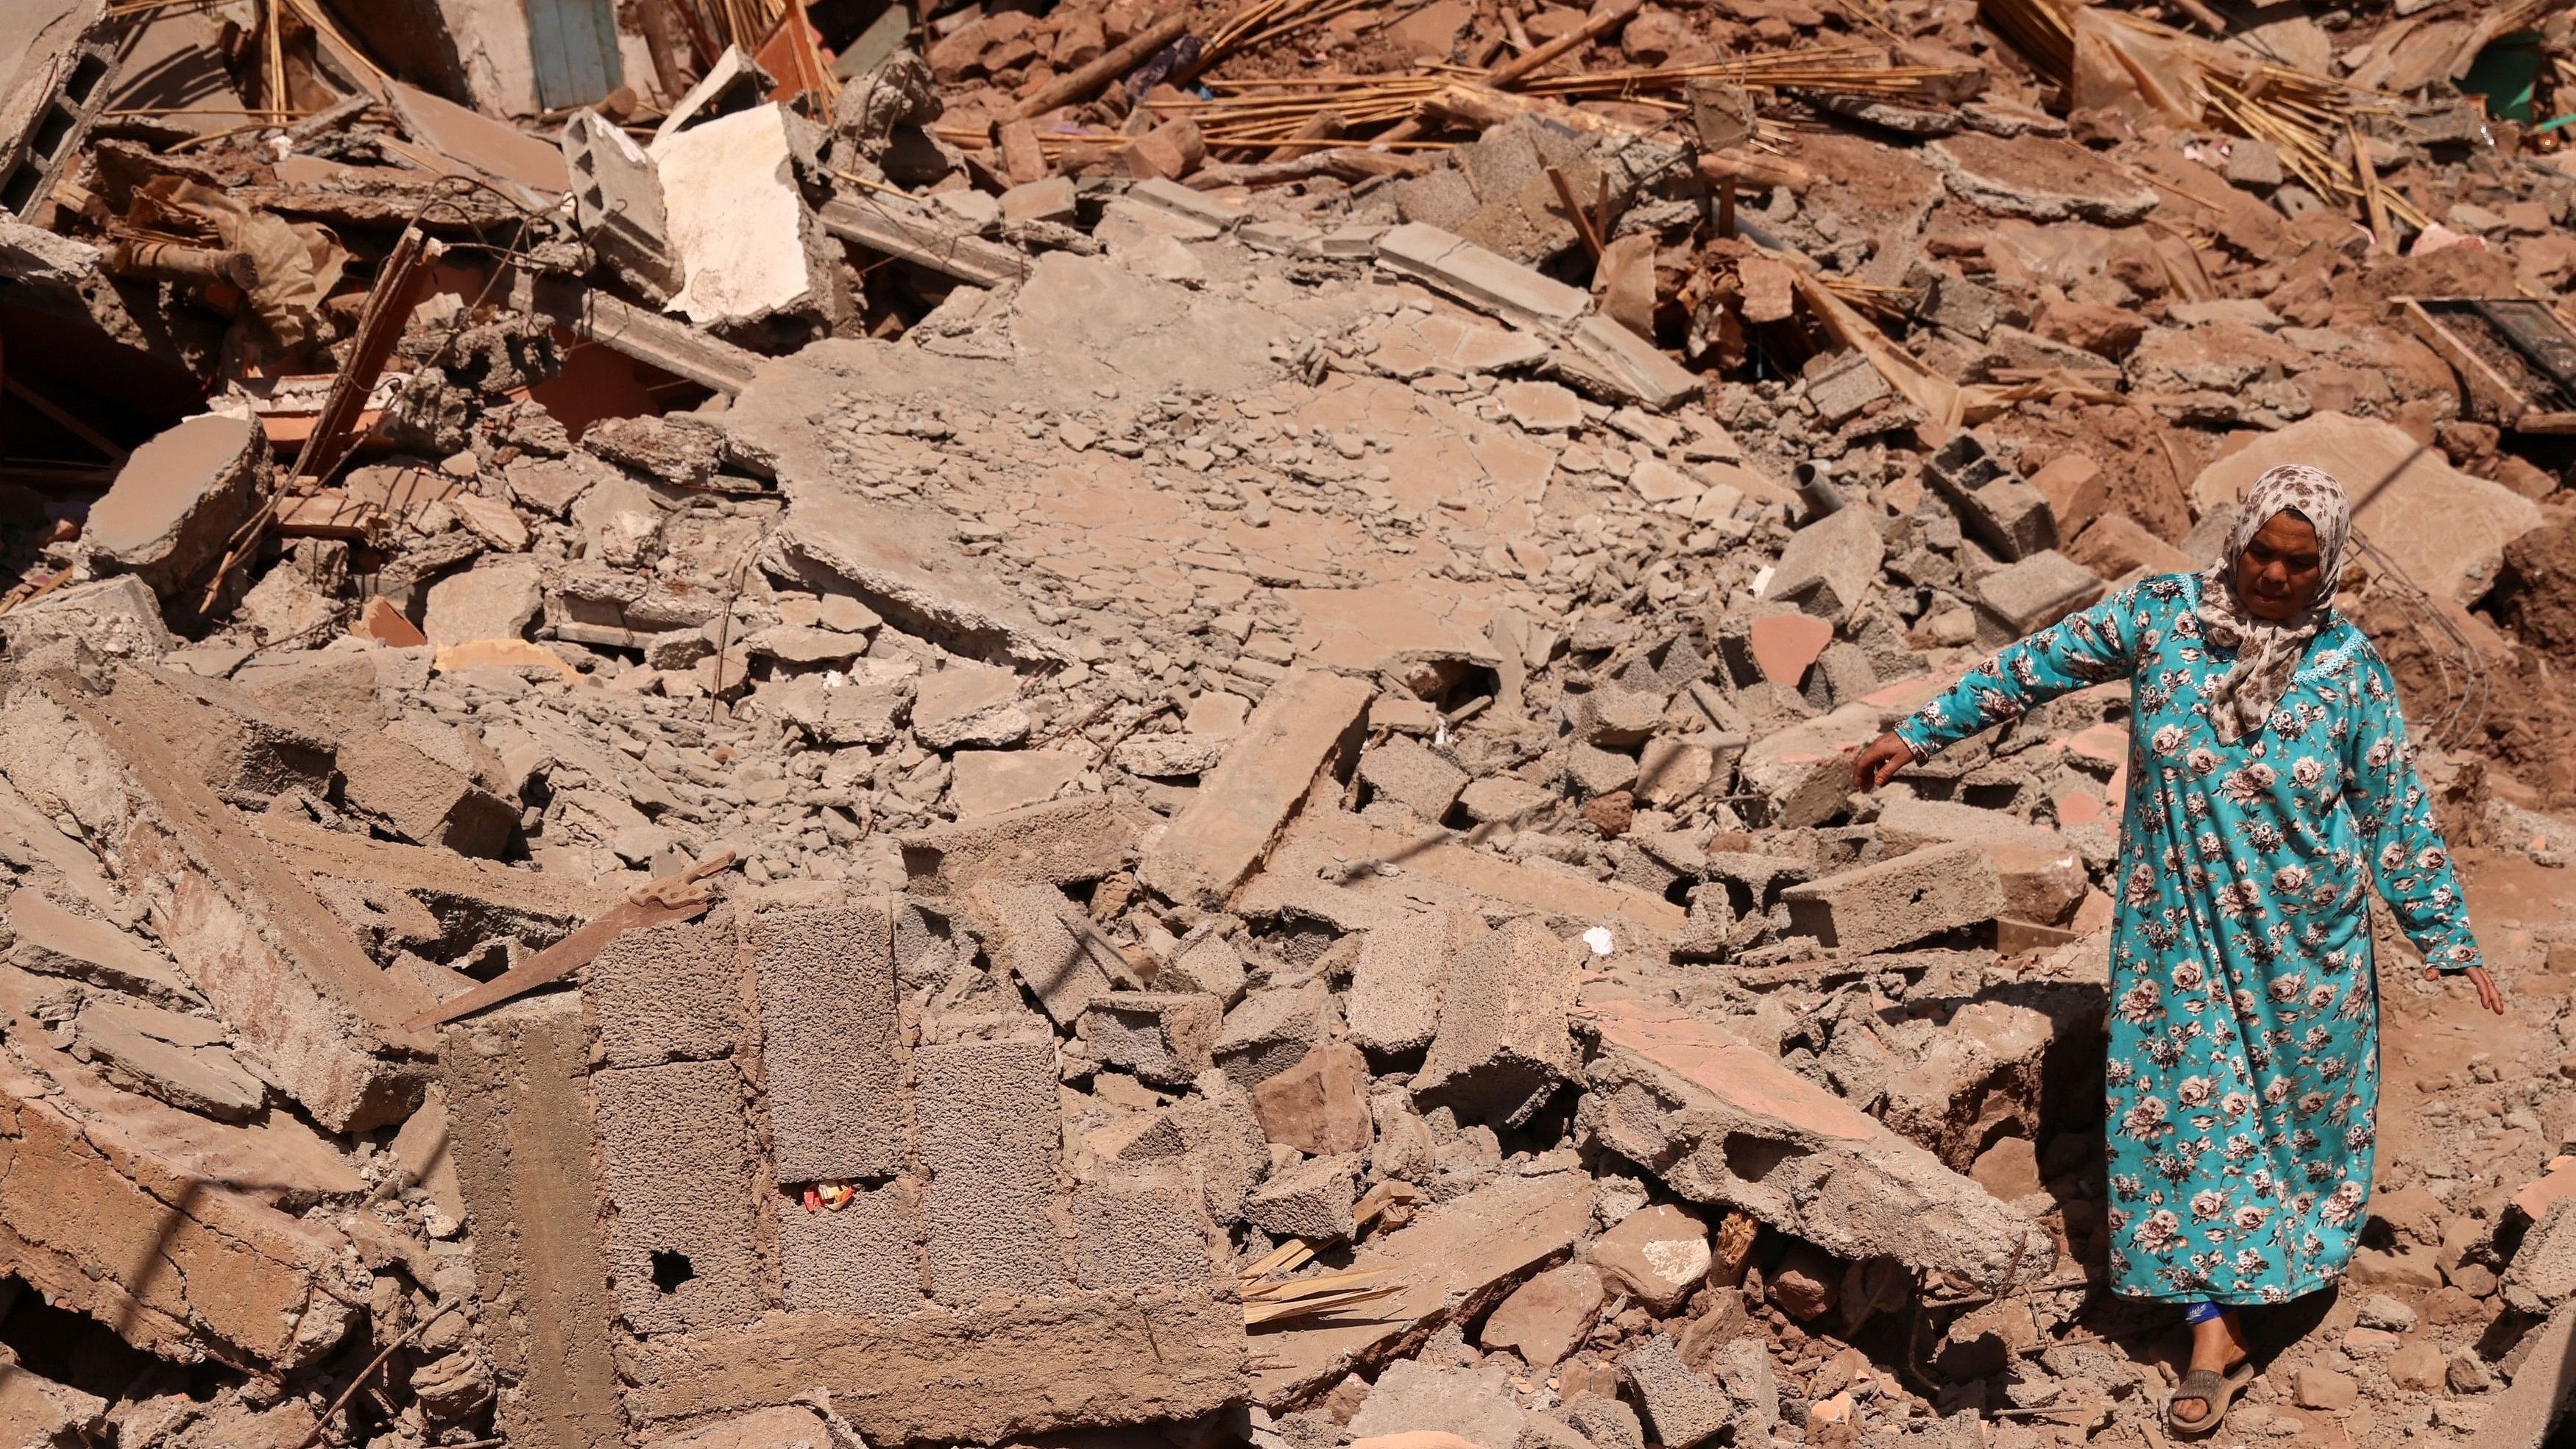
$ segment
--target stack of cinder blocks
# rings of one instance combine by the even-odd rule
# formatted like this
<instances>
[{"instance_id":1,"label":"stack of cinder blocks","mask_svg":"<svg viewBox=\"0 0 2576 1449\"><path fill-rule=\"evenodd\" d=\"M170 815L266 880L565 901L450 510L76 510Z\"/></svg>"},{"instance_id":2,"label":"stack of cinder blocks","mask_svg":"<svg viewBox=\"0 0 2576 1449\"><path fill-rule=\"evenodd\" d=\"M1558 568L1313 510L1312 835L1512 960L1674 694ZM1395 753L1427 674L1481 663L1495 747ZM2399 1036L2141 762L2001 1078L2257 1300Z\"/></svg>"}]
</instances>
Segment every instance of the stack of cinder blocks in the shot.
<instances>
[{"instance_id":1,"label":"stack of cinder blocks","mask_svg":"<svg viewBox=\"0 0 2576 1449\"><path fill-rule=\"evenodd\" d=\"M1241 1393L1244 1338L1239 1309L1215 1288L1199 1184L1169 1170L1067 1183L1061 1162L1056 1041L1044 1032L919 1046L906 1041L893 961L893 900L725 906L697 922L626 933L584 970L579 991L530 998L449 1028L443 1045L490 1342L504 1383L501 1428L516 1446L620 1445L821 1390L874 1443L1001 1438L1078 1425L1137 1423L1205 1414ZM816 1182L852 1184L856 1194L840 1210L808 1211L803 1192Z\"/></svg>"}]
</instances>

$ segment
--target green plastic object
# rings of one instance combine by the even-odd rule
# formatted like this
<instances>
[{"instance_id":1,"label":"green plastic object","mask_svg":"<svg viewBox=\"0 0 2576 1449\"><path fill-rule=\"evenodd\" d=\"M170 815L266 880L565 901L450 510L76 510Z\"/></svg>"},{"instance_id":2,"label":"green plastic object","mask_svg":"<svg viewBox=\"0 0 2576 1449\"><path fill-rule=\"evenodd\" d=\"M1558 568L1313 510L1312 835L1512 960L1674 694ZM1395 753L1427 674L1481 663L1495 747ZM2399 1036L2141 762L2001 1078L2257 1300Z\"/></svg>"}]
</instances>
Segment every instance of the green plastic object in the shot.
<instances>
[{"instance_id":1,"label":"green plastic object","mask_svg":"<svg viewBox=\"0 0 2576 1449\"><path fill-rule=\"evenodd\" d=\"M2458 86L2463 94L2484 96L2486 113L2491 118L2529 123L2534 117L2534 95L2542 54L2543 36L2537 32L2520 32L2498 38L2481 50Z\"/></svg>"}]
</instances>

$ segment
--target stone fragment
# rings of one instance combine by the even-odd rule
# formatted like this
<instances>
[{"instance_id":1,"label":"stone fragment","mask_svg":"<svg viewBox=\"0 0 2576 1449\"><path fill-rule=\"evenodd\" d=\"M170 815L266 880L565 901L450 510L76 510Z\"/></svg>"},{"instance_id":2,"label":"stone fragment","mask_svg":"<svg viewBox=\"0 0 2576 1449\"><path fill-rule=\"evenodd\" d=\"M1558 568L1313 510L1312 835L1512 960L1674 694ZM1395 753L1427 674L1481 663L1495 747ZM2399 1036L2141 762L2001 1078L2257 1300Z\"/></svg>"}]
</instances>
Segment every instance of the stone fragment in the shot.
<instances>
[{"instance_id":1,"label":"stone fragment","mask_svg":"<svg viewBox=\"0 0 2576 1449\"><path fill-rule=\"evenodd\" d=\"M1956 510L1962 528L2006 561L2017 561L2058 545L2062 530L2076 525L2051 507L2050 494L1994 456L1981 436L1964 430L1926 461L1924 475Z\"/></svg>"},{"instance_id":2,"label":"stone fragment","mask_svg":"<svg viewBox=\"0 0 2576 1449\"><path fill-rule=\"evenodd\" d=\"M1229 743L1223 739L1192 733L1167 733L1135 736L1119 743L1112 752L1112 764L1132 774L1154 779L1179 779L1201 775L1215 768L1222 760Z\"/></svg>"},{"instance_id":3,"label":"stone fragment","mask_svg":"<svg viewBox=\"0 0 2576 1449\"><path fill-rule=\"evenodd\" d=\"M1379 238L1376 245L1378 263L1506 320L1528 327L1566 326L1584 315L1590 304L1586 294L1429 224L1414 222L1394 228Z\"/></svg>"},{"instance_id":4,"label":"stone fragment","mask_svg":"<svg viewBox=\"0 0 2576 1449\"><path fill-rule=\"evenodd\" d=\"M913 735L926 747L945 751L959 747L999 748L1019 743L1028 735L1032 722L1017 702L1018 680L1011 670L966 662L952 662L948 667L921 677L912 709Z\"/></svg>"},{"instance_id":5,"label":"stone fragment","mask_svg":"<svg viewBox=\"0 0 2576 1449\"><path fill-rule=\"evenodd\" d=\"M1353 1443L1377 1442L1393 1449L1390 1438L1413 1449L1433 1449L1430 1441L1476 1445L1519 1445L1530 1414L1518 1404L1506 1366L1494 1362L1475 1368L1445 1368L1418 1360L1401 1360L1387 1366L1347 1427Z\"/></svg>"},{"instance_id":6,"label":"stone fragment","mask_svg":"<svg viewBox=\"0 0 2576 1449\"><path fill-rule=\"evenodd\" d=\"M1352 751L1375 689L1367 682L1309 669L1289 675L1271 689L1225 757L1138 865L1140 881L1176 902L1216 908L1259 866L1318 775Z\"/></svg>"},{"instance_id":7,"label":"stone fragment","mask_svg":"<svg viewBox=\"0 0 2576 1449\"><path fill-rule=\"evenodd\" d=\"M7 933L15 937L5 959L25 970L86 981L112 990L174 1002L194 1001L197 994L168 959L107 922L71 913L33 889L19 889L5 899Z\"/></svg>"},{"instance_id":8,"label":"stone fragment","mask_svg":"<svg viewBox=\"0 0 2576 1449\"><path fill-rule=\"evenodd\" d=\"M1228 1013L1213 1050L1217 1063L1237 1086L1248 1090L1293 1066L1329 1034L1333 1000L1322 980L1310 977L1297 985L1276 987L1252 993Z\"/></svg>"},{"instance_id":9,"label":"stone fragment","mask_svg":"<svg viewBox=\"0 0 2576 1449\"><path fill-rule=\"evenodd\" d=\"M1849 612L1876 582L1885 552L1884 540L1868 509L1844 508L1793 533L1762 595L1766 599L1790 603L1819 618L1836 619Z\"/></svg>"},{"instance_id":10,"label":"stone fragment","mask_svg":"<svg viewBox=\"0 0 2576 1449\"><path fill-rule=\"evenodd\" d=\"M1462 791L1459 802L1470 820L1480 823L1518 824L1528 819L1553 799L1547 791L1512 776L1491 774L1474 780Z\"/></svg>"},{"instance_id":11,"label":"stone fragment","mask_svg":"<svg viewBox=\"0 0 2576 1449\"><path fill-rule=\"evenodd\" d=\"M959 819L990 815L1044 803L1072 787L1086 771L1090 758L1072 751L1040 750L959 750L953 758L949 797Z\"/></svg>"},{"instance_id":12,"label":"stone fragment","mask_svg":"<svg viewBox=\"0 0 2576 1449\"><path fill-rule=\"evenodd\" d=\"M1651 736L1662 718L1664 704L1663 695L1611 685L1588 691L1570 701L1568 709L1584 742L1606 750L1638 745Z\"/></svg>"},{"instance_id":13,"label":"stone fragment","mask_svg":"<svg viewBox=\"0 0 2576 1449\"><path fill-rule=\"evenodd\" d=\"M2294 1376L2294 1399L2300 1407L2338 1413L2353 1408L2358 1401L2358 1385L2350 1374L2314 1365L2301 1366Z\"/></svg>"},{"instance_id":14,"label":"stone fragment","mask_svg":"<svg viewBox=\"0 0 2576 1449\"><path fill-rule=\"evenodd\" d=\"M2150 574L2190 572L2200 566L2179 550L2155 536L2125 512L2112 511L2097 516L2066 549L2067 555L2095 572L2099 577L2115 583L2138 571Z\"/></svg>"},{"instance_id":15,"label":"stone fragment","mask_svg":"<svg viewBox=\"0 0 2576 1449\"><path fill-rule=\"evenodd\" d=\"M1460 945L1452 955L1442 997L1438 1030L1411 1087L1426 1104L1451 1106L1462 1117L1519 1125L1577 1072L1578 1062L1566 1015L1574 1000L1583 948L1562 941L1537 920L1523 916Z\"/></svg>"},{"instance_id":16,"label":"stone fragment","mask_svg":"<svg viewBox=\"0 0 2576 1449\"><path fill-rule=\"evenodd\" d=\"M1674 1007L1607 998L1584 1006L1597 1044L1584 1068L1588 1087L1577 1121L1613 1153L1651 1167L1676 1194L1689 1201L1729 1206L1849 1261L1884 1255L1914 1267L1941 1267L1977 1282L1997 1282L2055 1258L2046 1231L1928 1153L1751 1045Z\"/></svg>"},{"instance_id":17,"label":"stone fragment","mask_svg":"<svg viewBox=\"0 0 2576 1449\"><path fill-rule=\"evenodd\" d=\"M79 1011L73 1037L73 1052L103 1066L110 1077L174 1106L222 1121L237 1122L248 1118L265 1106L266 1087L219 1044L224 1032L220 1024L148 1007L94 999Z\"/></svg>"},{"instance_id":18,"label":"stone fragment","mask_svg":"<svg viewBox=\"0 0 2576 1449\"><path fill-rule=\"evenodd\" d=\"M1230 941L1212 931L1186 938L1154 972L1153 982L1159 989L1194 991L1212 995L1229 1008L1242 997L1247 974L1241 957Z\"/></svg>"},{"instance_id":19,"label":"stone fragment","mask_svg":"<svg viewBox=\"0 0 2576 1449\"><path fill-rule=\"evenodd\" d=\"M1949 845L1929 848L1794 886L1782 892L1790 913L1789 933L1814 937L1823 945L1845 955L1864 955L1993 918L2003 908L2002 892L1991 861L1972 845Z\"/></svg>"},{"instance_id":20,"label":"stone fragment","mask_svg":"<svg viewBox=\"0 0 2576 1449\"><path fill-rule=\"evenodd\" d=\"M26 660L57 641L73 640L97 654L152 662L179 645L164 625L158 599L139 576L127 575L63 587L17 606L0 617L0 639L13 659Z\"/></svg>"},{"instance_id":21,"label":"stone fragment","mask_svg":"<svg viewBox=\"0 0 2576 1449\"><path fill-rule=\"evenodd\" d=\"M1074 1027L1092 1003L1112 990L1113 973L1124 974L1125 964L1097 933L1074 928L1067 899L1057 887L1042 883L995 882L974 891L975 919L986 935L986 950L996 968L1018 978L1060 1028Z\"/></svg>"},{"instance_id":22,"label":"stone fragment","mask_svg":"<svg viewBox=\"0 0 2576 1449\"><path fill-rule=\"evenodd\" d=\"M1609 1292L1601 1272L1589 1262L1571 1262L1541 1273L1517 1289L1489 1314L1479 1339L1487 1350L1514 1350L1533 1370L1547 1370L1583 1344Z\"/></svg>"},{"instance_id":23,"label":"stone fragment","mask_svg":"<svg viewBox=\"0 0 2576 1449\"><path fill-rule=\"evenodd\" d=\"M1591 1245L1586 1260L1608 1280L1658 1317L1671 1315L1709 1272L1712 1257L1706 1226L1695 1217L1671 1205L1655 1205L1630 1214Z\"/></svg>"},{"instance_id":24,"label":"stone fragment","mask_svg":"<svg viewBox=\"0 0 2576 1449\"><path fill-rule=\"evenodd\" d=\"M1924 147L1924 158L1941 171L1951 191L1965 201L1990 212L2044 222L2080 219L2111 226L2135 223L2156 207L2160 195L2153 189L2130 181L2103 159L2068 140L2027 134L2006 139L1970 132L1935 140Z\"/></svg>"},{"instance_id":25,"label":"stone fragment","mask_svg":"<svg viewBox=\"0 0 2576 1449\"><path fill-rule=\"evenodd\" d=\"M1341 1041L1319 1044L1291 1067L1259 1083L1252 1091L1254 1109L1268 1141L1289 1146L1314 1156L1367 1151L1371 1141L1371 1119L1368 1096L1371 1079L1367 1061L1358 1048Z\"/></svg>"}]
</instances>

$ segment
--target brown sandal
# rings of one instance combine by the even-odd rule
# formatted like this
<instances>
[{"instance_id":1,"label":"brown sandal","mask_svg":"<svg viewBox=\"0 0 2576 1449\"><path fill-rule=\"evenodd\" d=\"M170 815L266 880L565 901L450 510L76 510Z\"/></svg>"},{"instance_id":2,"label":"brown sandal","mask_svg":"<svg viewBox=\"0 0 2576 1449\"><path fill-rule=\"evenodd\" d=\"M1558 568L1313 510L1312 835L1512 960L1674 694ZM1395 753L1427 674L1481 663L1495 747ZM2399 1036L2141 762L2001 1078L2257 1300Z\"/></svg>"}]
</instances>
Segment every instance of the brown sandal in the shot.
<instances>
[{"instance_id":1,"label":"brown sandal","mask_svg":"<svg viewBox=\"0 0 2576 1449\"><path fill-rule=\"evenodd\" d=\"M2250 1361L2240 1363L2224 1373L2206 1369L2194 1369L2184 1374L2168 1401L2167 1420L2169 1429L2178 1436L2196 1437L2210 1433L2221 1425L2233 1399L2250 1383L2256 1371ZM2203 1416L2187 1419L2176 1410L2175 1403L2187 1399L2198 1399L2208 1406Z\"/></svg>"}]
</instances>

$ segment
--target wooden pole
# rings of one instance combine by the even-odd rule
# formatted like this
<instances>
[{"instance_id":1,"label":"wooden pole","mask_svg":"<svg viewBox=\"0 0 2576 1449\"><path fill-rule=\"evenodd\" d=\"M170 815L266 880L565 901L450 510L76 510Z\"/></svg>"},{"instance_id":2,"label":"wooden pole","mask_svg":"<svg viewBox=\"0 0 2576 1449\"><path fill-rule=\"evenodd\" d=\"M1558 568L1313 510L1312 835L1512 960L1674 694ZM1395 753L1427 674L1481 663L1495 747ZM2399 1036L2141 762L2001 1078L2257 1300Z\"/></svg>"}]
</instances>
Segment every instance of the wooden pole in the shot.
<instances>
[{"instance_id":1,"label":"wooden pole","mask_svg":"<svg viewBox=\"0 0 2576 1449\"><path fill-rule=\"evenodd\" d=\"M1180 37L1186 30L1190 19L1185 9L1174 9L1125 42L1057 80L1012 109L1013 118L1033 118L1064 105L1086 99Z\"/></svg>"},{"instance_id":2,"label":"wooden pole","mask_svg":"<svg viewBox=\"0 0 2576 1449\"><path fill-rule=\"evenodd\" d=\"M1484 84L1504 90L1555 60L1626 24L1642 7L1643 0L1613 0L1610 4L1586 20L1583 25L1520 57L1485 72L1481 78ZM1417 119L1408 119L1375 139L1380 142L1410 141L1422 135L1426 127Z\"/></svg>"}]
</instances>

